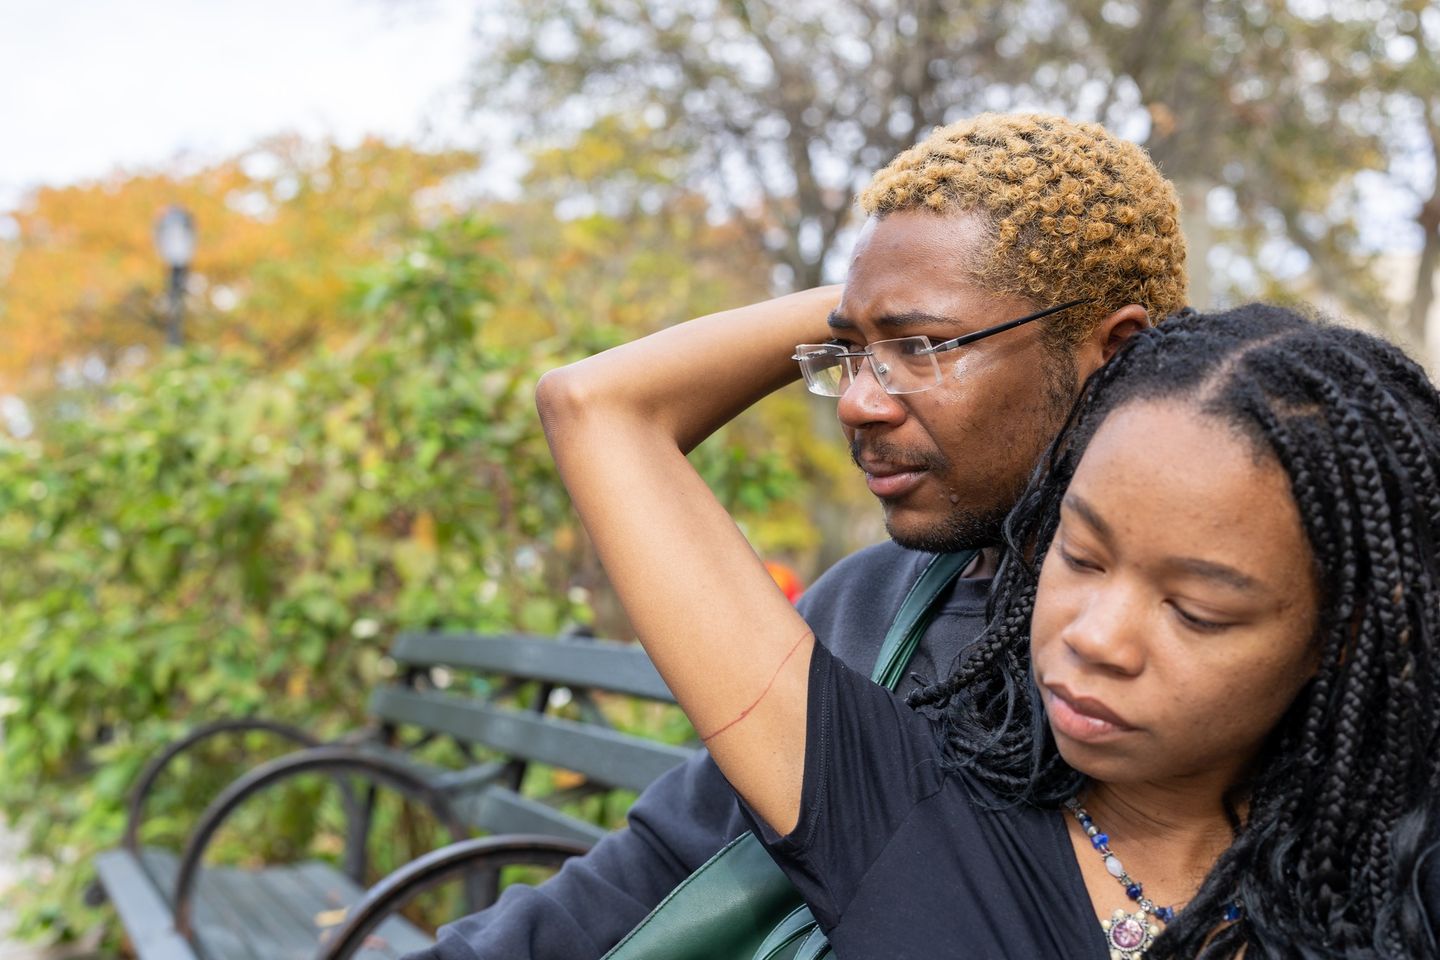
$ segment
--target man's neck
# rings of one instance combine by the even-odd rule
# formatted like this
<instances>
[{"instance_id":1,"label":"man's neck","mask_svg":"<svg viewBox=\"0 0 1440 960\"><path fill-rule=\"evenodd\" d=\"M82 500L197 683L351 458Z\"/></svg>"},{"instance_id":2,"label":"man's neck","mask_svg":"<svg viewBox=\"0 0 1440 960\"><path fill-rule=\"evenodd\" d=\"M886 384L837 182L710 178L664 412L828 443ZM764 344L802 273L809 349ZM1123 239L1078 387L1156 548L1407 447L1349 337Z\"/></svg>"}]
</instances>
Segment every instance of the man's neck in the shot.
<instances>
[{"instance_id":1,"label":"man's neck","mask_svg":"<svg viewBox=\"0 0 1440 960\"><path fill-rule=\"evenodd\" d=\"M999 547L984 547L979 550L971 561L961 573L961 577L973 579L986 579L993 578L997 570L1001 551Z\"/></svg>"}]
</instances>

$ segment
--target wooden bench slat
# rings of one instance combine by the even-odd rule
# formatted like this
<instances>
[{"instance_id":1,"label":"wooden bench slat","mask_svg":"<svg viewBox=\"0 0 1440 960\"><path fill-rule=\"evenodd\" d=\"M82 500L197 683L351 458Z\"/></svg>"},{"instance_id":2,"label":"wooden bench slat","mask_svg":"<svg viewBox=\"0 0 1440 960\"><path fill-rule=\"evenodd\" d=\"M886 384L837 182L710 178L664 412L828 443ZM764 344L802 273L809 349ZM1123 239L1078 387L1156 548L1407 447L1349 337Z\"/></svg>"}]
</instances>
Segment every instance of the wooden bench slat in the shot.
<instances>
[{"instance_id":1,"label":"wooden bench slat","mask_svg":"<svg viewBox=\"0 0 1440 960\"><path fill-rule=\"evenodd\" d=\"M513 791L500 780L514 759L579 773L584 779L566 794L583 795L615 788L640 790L695 752L612 730L601 709L605 692L662 703L675 701L639 646L586 638L411 632L398 636L389 654L404 668L444 667L503 677L502 694L492 702L473 692L421 690L397 681L371 692L370 716L384 725L403 726L482 748L479 761L461 770L446 769L418 758L414 753L380 745L376 736L345 739L397 762L449 798L464 823L493 834L541 834L595 843L609 831L560 811L561 795L542 802ZM339 920L365 893L329 863L316 861L251 870L215 866L200 870L192 904L193 935L189 943L173 931L171 903L179 858L169 851L149 850L136 857L122 850L102 855L96 863L141 960L310 960L326 931L318 921ZM434 945L431 936L394 914L376 928L375 937L355 955L358 960L395 960ZM533 681L571 688L582 717L577 722L515 705L510 693Z\"/></svg>"},{"instance_id":2,"label":"wooden bench slat","mask_svg":"<svg viewBox=\"0 0 1440 960\"><path fill-rule=\"evenodd\" d=\"M297 864L266 868L257 878L257 885L263 887L267 896L282 903L293 924L304 931L312 956L316 951L324 931L343 921L343 912L353 905L358 894L347 891L344 897L327 898L313 886L297 876ZM367 960L392 960L388 953L368 952Z\"/></svg>"},{"instance_id":3,"label":"wooden bench slat","mask_svg":"<svg viewBox=\"0 0 1440 960\"><path fill-rule=\"evenodd\" d=\"M262 946L241 938L240 920L227 898L219 893L213 876L201 873L192 903L192 934L205 960L267 960ZM180 860L179 856L171 851L154 848L146 848L141 851L143 866L151 883L155 884L160 894L169 905L173 896Z\"/></svg>"},{"instance_id":4,"label":"wooden bench slat","mask_svg":"<svg viewBox=\"0 0 1440 960\"><path fill-rule=\"evenodd\" d=\"M461 815L480 829L490 834L537 834L557 836L592 844L605 836L610 831L570 816L539 801L519 795L507 788L496 785L476 796L457 804Z\"/></svg>"},{"instance_id":5,"label":"wooden bench slat","mask_svg":"<svg viewBox=\"0 0 1440 960\"><path fill-rule=\"evenodd\" d=\"M308 862L266 869L259 878L268 895L286 902L306 932L312 957L329 931L341 923L350 909L364 895L362 890L330 864L320 861ZM398 960L400 953L377 940L364 945L353 954L353 960ZM311 882L307 876L312 869L325 880L320 883Z\"/></svg>"},{"instance_id":6,"label":"wooden bench slat","mask_svg":"<svg viewBox=\"0 0 1440 960\"><path fill-rule=\"evenodd\" d=\"M199 960L192 946L174 930L170 907L151 883L144 869L129 851L121 849L104 852L96 858L96 867L100 881L123 922L131 942L140 960Z\"/></svg>"},{"instance_id":7,"label":"wooden bench slat","mask_svg":"<svg viewBox=\"0 0 1440 960\"><path fill-rule=\"evenodd\" d=\"M672 704L675 699L640 646L607 640L565 637L553 638L522 634L479 635L458 633L400 633L389 655L403 664L418 666L447 666L546 681L562 685L606 690Z\"/></svg>"},{"instance_id":8,"label":"wooden bench slat","mask_svg":"<svg viewBox=\"0 0 1440 960\"><path fill-rule=\"evenodd\" d=\"M318 940L313 927L296 915L288 905L269 896L261 871L250 873L227 867L207 867L200 874L200 883L213 883L215 890L226 899L242 925L234 932L244 935L258 953L276 960L310 960L314 955Z\"/></svg>"},{"instance_id":9,"label":"wooden bench slat","mask_svg":"<svg viewBox=\"0 0 1440 960\"><path fill-rule=\"evenodd\" d=\"M582 773L604 784L639 790L690 756L693 751L571 721L500 708L434 691L414 691L392 685L377 690L370 704L371 711L393 722L407 723L465 740L482 743L504 753Z\"/></svg>"},{"instance_id":10,"label":"wooden bench slat","mask_svg":"<svg viewBox=\"0 0 1440 960\"><path fill-rule=\"evenodd\" d=\"M285 868L296 882L308 886L318 898L328 903L342 897L347 907L353 907L363 898L364 892L347 877L331 865L318 861L307 861ZM383 947L358 951L354 955L357 960L367 960L384 956L399 958L406 954L433 946L434 941L420 929L401 916L391 915L377 927L371 937L378 937Z\"/></svg>"}]
</instances>

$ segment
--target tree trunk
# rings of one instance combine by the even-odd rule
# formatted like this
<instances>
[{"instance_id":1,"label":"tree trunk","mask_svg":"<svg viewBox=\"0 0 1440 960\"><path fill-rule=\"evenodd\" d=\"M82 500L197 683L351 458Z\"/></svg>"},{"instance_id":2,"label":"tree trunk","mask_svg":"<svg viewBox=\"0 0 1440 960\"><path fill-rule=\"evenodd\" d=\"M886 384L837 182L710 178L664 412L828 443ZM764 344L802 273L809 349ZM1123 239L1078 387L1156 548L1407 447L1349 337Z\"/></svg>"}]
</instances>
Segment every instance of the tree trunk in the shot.
<instances>
[{"instance_id":1,"label":"tree trunk","mask_svg":"<svg viewBox=\"0 0 1440 960\"><path fill-rule=\"evenodd\" d=\"M1205 311L1214 307L1212 300L1214 290L1208 262L1208 254L1213 245L1213 231L1207 216L1207 199L1211 184L1208 180L1196 177L1187 177L1176 183L1181 203L1182 228L1187 244L1186 264L1189 277L1189 304Z\"/></svg>"},{"instance_id":2,"label":"tree trunk","mask_svg":"<svg viewBox=\"0 0 1440 960\"><path fill-rule=\"evenodd\" d=\"M1428 322L1435 300L1435 275L1440 266L1440 186L1437 192L1422 209L1418 219L1423 231L1423 245L1418 259L1414 292L1408 311L1406 330L1415 344L1430 353L1432 364L1440 359L1428 338Z\"/></svg>"}]
</instances>

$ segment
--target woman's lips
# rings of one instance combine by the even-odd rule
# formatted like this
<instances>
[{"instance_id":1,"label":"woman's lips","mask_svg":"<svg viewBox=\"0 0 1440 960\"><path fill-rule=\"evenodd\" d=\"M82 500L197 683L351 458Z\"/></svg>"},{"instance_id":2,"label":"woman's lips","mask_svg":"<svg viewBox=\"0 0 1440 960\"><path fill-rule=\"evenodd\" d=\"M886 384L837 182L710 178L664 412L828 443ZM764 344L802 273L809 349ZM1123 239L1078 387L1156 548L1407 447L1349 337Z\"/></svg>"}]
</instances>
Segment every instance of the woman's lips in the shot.
<instances>
[{"instance_id":1,"label":"woman's lips","mask_svg":"<svg viewBox=\"0 0 1440 960\"><path fill-rule=\"evenodd\" d=\"M1082 697L1072 697L1065 688L1048 687L1044 688L1044 699L1050 721L1056 732L1074 740L1091 743L1112 739L1135 729L1124 722L1120 717L1099 701Z\"/></svg>"},{"instance_id":2,"label":"woman's lips","mask_svg":"<svg viewBox=\"0 0 1440 960\"><path fill-rule=\"evenodd\" d=\"M880 498L895 498L908 493L921 482L925 474L925 469L906 466L881 463L862 462L861 466L865 473L867 485L872 494Z\"/></svg>"}]
</instances>

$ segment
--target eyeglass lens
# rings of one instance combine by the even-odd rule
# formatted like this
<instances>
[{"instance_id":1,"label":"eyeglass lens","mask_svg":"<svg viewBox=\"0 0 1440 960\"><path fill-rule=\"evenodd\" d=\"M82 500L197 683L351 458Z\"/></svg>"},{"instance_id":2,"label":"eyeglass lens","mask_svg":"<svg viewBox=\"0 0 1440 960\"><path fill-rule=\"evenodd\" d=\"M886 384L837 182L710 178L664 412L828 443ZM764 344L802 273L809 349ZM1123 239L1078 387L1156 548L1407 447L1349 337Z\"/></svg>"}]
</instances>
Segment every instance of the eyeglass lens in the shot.
<instances>
[{"instance_id":1,"label":"eyeglass lens","mask_svg":"<svg viewBox=\"0 0 1440 960\"><path fill-rule=\"evenodd\" d=\"M871 343L865 352L848 351L835 345L802 345L796 353L809 391L822 396L839 397L858 374L861 363L868 361L876 380L888 394L901 394L923 391L936 385L941 379L939 366L927 337L910 337Z\"/></svg>"}]
</instances>

